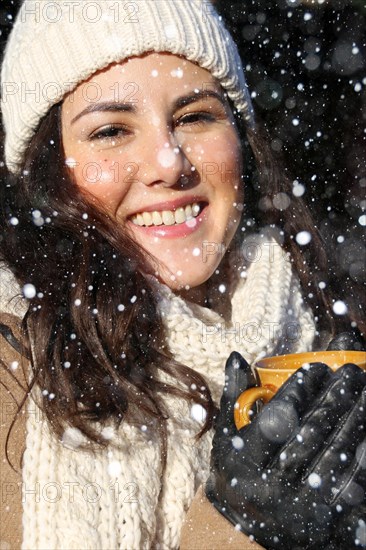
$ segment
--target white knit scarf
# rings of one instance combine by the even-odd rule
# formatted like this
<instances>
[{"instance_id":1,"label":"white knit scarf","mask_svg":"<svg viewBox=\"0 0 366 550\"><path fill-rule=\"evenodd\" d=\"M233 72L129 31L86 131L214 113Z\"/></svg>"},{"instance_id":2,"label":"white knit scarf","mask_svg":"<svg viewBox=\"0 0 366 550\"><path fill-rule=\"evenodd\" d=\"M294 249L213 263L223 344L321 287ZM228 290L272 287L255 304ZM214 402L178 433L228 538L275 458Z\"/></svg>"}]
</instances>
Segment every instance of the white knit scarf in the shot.
<instances>
[{"instance_id":1,"label":"white knit scarf","mask_svg":"<svg viewBox=\"0 0 366 550\"><path fill-rule=\"evenodd\" d=\"M159 442L153 427L145 424L143 418L132 425L123 423L117 434L107 427L103 434L112 442L108 448L93 455L77 448L82 438L76 430L66 430L62 443L51 435L47 425L33 402L29 406L26 448L23 471L23 549L103 549L178 548L182 521L197 489L208 476L212 430L197 442L194 437L202 425L202 410L198 405L165 395L164 401L169 411L167 464L161 497L159 502L161 463ZM315 332L313 317L301 298L299 284L292 272L290 261L269 231L246 240L231 265L237 276L235 291L224 284L219 291L232 293L232 312L230 324L211 310L191 304L176 296L166 287L159 285L160 306L168 336L168 344L176 360L196 370L206 378L217 403L222 391L225 361L232 350L238 350L250 363L259 356L310 350Z\"/></svg>"}]
</instances>

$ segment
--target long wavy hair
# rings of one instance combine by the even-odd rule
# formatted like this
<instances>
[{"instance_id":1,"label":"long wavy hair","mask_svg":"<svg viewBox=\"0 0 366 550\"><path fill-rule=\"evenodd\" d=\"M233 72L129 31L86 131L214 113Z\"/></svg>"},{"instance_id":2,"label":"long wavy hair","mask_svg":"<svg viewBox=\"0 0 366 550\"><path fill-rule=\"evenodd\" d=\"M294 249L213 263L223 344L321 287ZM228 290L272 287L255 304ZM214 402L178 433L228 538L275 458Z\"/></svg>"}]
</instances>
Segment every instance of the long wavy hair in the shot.
<instances>
[{"instance_id":1,"label":"long wavy hair","mask_svg":"<svg viewBox=\"0 0 366 550\"><path fill-rule=\"evenodd\" d=\"M38 293L29 300L29 307L22 326L32 369L32 377L20 410L34 384L49 391L40 404L54 432L61 437L67 425L78 428L96 448L107 444L100 431L100 425L112 419L118 424L127 418L133 422L136 411L144 415L145 423L152 422L160 436L164 464L167 446L166 421L168 414L163 405L161 394L170 394L199 403L206 409L207 416L198 438L212 426L215 410L208 384L199 373L175 361L166 344L165 332L153 286L147 274L151 273L151 260L98 205L92 204L74 183L65 164L61 137L60 104L53 107L42 121L27 151L21 175L16 177L8 172L0 186L0 226L3 237L0 241L0 258L8 264L21 287L28 283L33 284ZM246 128L238 121L243 142L246 171L244 178L246 197L244 215L253 227L273 223L283 231L284 248L288 250L302 286L305 298L310 302L321 326L332 332L339 328L332 316L330 288L321 289L318 282L327 278L327 259L323 244L310 213L303 201L292 194L292 182L275 159L259 125L254 129ZM312 238L306 247L298 247L295 237L299 231L308 231ZM273 199L281 192L287 195L286 209L275 208ZM160 372L168 373L171 384L162 383L159 377ZM358 321L357 313L343 322ZM17 226L11 223L11 218L18 218Z\"/></svg>"}]
</instances>

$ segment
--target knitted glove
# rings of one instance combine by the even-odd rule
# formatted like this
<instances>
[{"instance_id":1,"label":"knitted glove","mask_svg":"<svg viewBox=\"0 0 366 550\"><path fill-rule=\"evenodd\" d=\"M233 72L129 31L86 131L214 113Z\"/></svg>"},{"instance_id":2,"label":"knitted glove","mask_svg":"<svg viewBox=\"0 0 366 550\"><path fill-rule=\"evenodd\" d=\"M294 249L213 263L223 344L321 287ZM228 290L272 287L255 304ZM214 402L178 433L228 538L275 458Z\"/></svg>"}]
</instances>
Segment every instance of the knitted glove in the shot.
<instances>
[{"instance_id":1,"label":"knitted glove","mask_svg":"<svg viewBox=\"0 0 366 550\"><path fill-rule=\"evenodd\" d=\"M239 353L233 352L226 363L226 380L214 437L211 459L211 473L206 486L206 496L226 518L267 549L342 549L363 548L366 543L365 523L366 513L366 439L366 372L352 364L343 365L335 374L324 364L313 364L294 373L250 424L238 431L233 420L234 404L239 394L255 384L255 378L249 366Z\"/></svg>"}]
</instances>

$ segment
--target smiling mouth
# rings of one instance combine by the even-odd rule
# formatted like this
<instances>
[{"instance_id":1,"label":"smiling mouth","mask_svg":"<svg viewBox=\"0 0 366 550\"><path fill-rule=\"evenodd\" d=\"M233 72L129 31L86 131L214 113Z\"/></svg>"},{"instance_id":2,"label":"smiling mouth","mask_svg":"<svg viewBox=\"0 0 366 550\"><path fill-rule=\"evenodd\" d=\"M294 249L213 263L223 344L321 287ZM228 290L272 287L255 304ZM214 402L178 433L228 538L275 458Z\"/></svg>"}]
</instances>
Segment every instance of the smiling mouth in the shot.
<instances>
[{"instance_id":1,"label":"smiling mouth","mask_svg":"<svg viewBox=\"0 0 366 550\"><path fill-rule=\"evenodd\" d=\"M136 214L131 217L131 222L135 225L144 227L157 226L169 226L182 224L198 216L203 209L205 205L204 203L200 203L194 202L183 207L179 207L175 210L168 210L148 212L141 212Z\"/></svg>"}]
</instances>

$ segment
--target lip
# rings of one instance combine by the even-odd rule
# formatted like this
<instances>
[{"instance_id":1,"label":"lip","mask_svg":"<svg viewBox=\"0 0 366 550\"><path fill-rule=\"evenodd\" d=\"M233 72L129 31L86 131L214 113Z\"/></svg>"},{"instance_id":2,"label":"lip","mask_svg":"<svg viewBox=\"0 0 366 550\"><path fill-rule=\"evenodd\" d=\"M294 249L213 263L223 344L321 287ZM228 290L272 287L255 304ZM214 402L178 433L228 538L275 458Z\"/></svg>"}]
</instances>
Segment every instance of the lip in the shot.
<instances>
[{"instance_id":1,"label":"lip","mask_svg":"<svg viewBox=\"0 0 366 550\"><path fill-rule=\"evenodd\" d=\"M174 211L181 207L186 206L193 203L208 203L207 198L191 195L193 196L186 196L176 199L172 201L167 201L156 203L152 205L142 206L137 210L128 215L129 220L135 215L142 212L150 212L157 211L170 210Z\"/></svg>"},{"instance_id":2,"label":"lip","mask_svg":"<svg viewBox=\"0 0 366 550\"><path fill-rule=\"evenodd\" d=\"M209 206L206 200L205 205L198 216L180 224L168 226L163 225L157 226L141 226L135 225L129 218L128 223L129 229L143 236L166 238L170 239L186 237L198 230L202 223L207 219ZM191 204L185 200L176 206L177 208L186 204ZM141 210L138 212L158 210L157 209L155 204L153 210ZM169 210L173 210L173 207L163 209ZM198 199L192 202L199 202ZM159 203L162 204L169 204L167 203Z\"/></svg>"}]
</instances>

